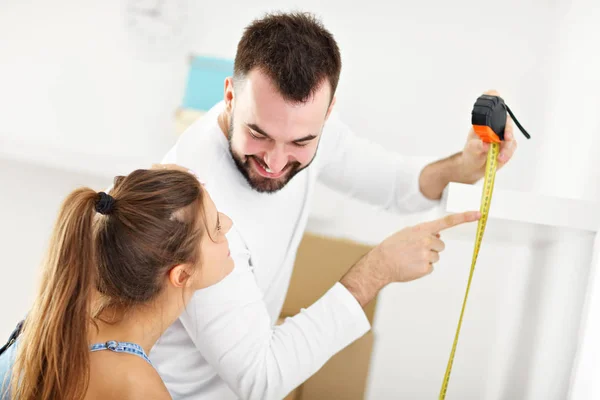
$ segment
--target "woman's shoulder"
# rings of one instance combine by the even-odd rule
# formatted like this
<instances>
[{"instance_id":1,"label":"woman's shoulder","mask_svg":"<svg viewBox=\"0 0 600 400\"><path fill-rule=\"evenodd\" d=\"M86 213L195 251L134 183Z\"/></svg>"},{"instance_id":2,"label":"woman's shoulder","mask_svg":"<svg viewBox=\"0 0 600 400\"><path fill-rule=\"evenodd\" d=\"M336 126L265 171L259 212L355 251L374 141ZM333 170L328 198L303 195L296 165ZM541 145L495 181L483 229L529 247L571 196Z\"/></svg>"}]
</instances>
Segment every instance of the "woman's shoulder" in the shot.
<instances>
[{"instance_id":1,"label":"woman's shoulder","mask_svg":"<svg viewBox=\"0 0 600 400\"><path fill-rule=\"evenodd\" d=\"M129 354L117 354L109 352L101 352L91 356L90 371L90 383L86 400L114 398L133 400L141 399L158 400L171 399L169 393L156 370L143 358Z\"/></svg>"}]
</instances>

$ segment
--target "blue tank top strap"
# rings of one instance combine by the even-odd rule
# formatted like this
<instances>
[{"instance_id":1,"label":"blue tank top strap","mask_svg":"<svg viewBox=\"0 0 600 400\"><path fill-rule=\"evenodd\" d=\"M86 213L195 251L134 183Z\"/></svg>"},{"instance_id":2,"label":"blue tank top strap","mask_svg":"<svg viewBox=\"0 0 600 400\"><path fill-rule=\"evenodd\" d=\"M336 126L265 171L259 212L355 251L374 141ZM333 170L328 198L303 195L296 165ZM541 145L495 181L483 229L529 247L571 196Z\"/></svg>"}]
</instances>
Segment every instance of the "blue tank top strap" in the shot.
<instances>
[{"instance_id":1,"label":"blue tank top strap","mask_svg":"<svg viewBox=\"0 0 600 400\"><path fill-rule=\"evenodd\" d=\"M90 351L93 352L104 350L107 350L119 353L127 353L131 354L136 355L144 359L152 366L152 363L146 354L142 347L134 343L126 342L110 341L106 341L108 342L94 344L90 346Z\"/></svg>"}]
</instances>

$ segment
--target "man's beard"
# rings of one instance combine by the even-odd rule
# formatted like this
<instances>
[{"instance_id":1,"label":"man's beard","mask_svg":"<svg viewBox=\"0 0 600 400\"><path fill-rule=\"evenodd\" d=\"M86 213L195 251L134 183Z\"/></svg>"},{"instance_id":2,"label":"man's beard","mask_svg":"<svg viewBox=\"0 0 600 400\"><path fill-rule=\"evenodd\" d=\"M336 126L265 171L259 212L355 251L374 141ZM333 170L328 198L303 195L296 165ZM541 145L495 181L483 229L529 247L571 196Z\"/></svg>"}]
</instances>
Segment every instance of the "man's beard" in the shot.
<instances>
[{"instance_id":1,"label":"man's beard","mask_svg":"<svg viewBox=\"0 0 600 400\"><path fill-rule=\"evenodd\" d=\"M255 168L250 165L251 158L266 168L264 161L255 156L250 155L244 156L236 153L232 147L233 125L233 117L231 117L228 129L228 139L230 152L237 168L252 188L258 192L263 193L274 193L284 188L293 177L311 164L315 157L306 165L303 168L300 163L295 161L285 166L286 171L284 175L275 179L261 176L256 172Z\"/></svg>"}]
</instances>

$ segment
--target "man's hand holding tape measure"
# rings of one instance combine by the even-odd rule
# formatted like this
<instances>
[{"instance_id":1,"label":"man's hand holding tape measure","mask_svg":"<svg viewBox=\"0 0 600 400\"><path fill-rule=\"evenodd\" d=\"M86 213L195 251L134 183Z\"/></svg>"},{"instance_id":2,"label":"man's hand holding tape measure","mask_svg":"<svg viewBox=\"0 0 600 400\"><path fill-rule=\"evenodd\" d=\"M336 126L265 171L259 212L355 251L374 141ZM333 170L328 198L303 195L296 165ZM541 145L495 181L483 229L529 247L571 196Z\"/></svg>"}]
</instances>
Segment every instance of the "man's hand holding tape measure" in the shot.
<instances>
[{"instance_id":1,"label":"man's hand holding tape measure","mask_svg":"<svg viewBox=\"0 0 600 400\"><path fill-rule=\"evenodd\" d=\"M467 140L461 155L461 159L463 175L459 181L462 183L475 183L484 176L487 156L491 146L489 142L483 141L472 127L469 132ZM498 169L505 165L513 156L517 148L517 142L514 136L513 129L513 124L510 118L507 116L504 132L504 140L500 143L498 159ZM484 93L490 96L500 96L496 90L490 90Z\"/></svg>"},{"instance_id":2,"label":"man's hand holding tape measure","mask_svg":"<svg viewBox=\"0 0 600 400\"><path fill-rule=\"evenodd\" d=\"M471 127L463 150L446 158L427 165L422 171L420 179L420 190L427 198L436 200L441 198L443 190L451 182L470 184L475 183L484 177L487 156L491 148L491 143L483 138ZM517 143L513 133L513 126L511 118L505 118L501 125L504 133L499 145L498 168L506 164L513 156L517 147ZM489 96L500 96L496 90L488 90L479 99Z\"/></svg>"}]
</instances>

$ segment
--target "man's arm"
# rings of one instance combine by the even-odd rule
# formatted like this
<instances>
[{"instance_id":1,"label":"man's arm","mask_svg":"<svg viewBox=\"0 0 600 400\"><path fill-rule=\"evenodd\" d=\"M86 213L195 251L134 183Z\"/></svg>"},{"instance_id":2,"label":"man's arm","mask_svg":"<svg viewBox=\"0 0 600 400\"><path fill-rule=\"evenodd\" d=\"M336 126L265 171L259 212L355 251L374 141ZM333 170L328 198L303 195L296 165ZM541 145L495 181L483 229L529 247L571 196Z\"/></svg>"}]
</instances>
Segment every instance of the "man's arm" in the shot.
<instances>
[{"instance_id":1,"label":"man's arm","mask_svg":"<svg viewBox=\"0 0 600 400\"><path fill-rule=\"evenodd\" d=\"M250 269L247 252L232 252L236 266L233 272L216 285L197 291L180 319L199 351L241 399L278 399L283 397L322 367L327 360L367 332L370 326L362 308L372 300L383 287L392 282L405 282L421 278L432 271L432 264L439 260L439 253L444 250L444 244L438 235L440 231L462 223L475 221L481 216L478 211L451 215L438 220L406 228L391 236L374 248L346 273L344 277L316 302L296 315L288 318L281 325L273 326L260 290ZM241 239L232 227L229 235L231 249L242 249Z\"/></svg>"},{"instance_id":2,"label":"man's arm","mask_svg":"<svg viewBox=\"0 0 600 400\"><path fill-rule=\"evenodd\" d=\"M441 252L445 249L445 244L440 238L440 232L458 225L476 221L482 216L478 210L463 213L448 215L440 219L423 223L403 229L387 238L368 253L342 277L341 282L363 307L375 298L381 289L391 282L407 282L421 278L433 272L433 264L439 261Z\"/></svg>"},{"instance_id":3,"label":"man's arm","mask_svg":"<svg viewBox=\"0 0 600 400\"><path fill-rule=\"evenodd\" d=\"M335 285L319 300L293 317L288 318L280 325L272 326L263 297L248 264L248 256L242 252L233 253L236 243L236 232L231 232L230 243L235 263L235 270L219 283L196 293L180 319L201 354L216 370L219 375L241 399L281 399L322 367L329 358L370 330L370 325L359 303L346 288L339 283Z\"/></svg>"},{"instance_id":4,"label":"man's arm","mask_svg":"<svg viewBox=\"0 0 600 400\"><path fill-rule=\"evenodd\" d=\"M462 161L462 151L449 157L426 165L422 170L419 176L419 187L422 194L427 198L433 200L437 200L441 199L442 193L445 188L450 182L469 183L469 184L477 182L481 177L475 176L465 176L463 172Z\"/></svg>"},{"instance_id":5,"label":"man's arm","mask_svg":"<svg viewBox=\"0 0 600 400\"><path fill-rule=\"evenodd\" d=\"M383 147L353 133L333 112L328 123L331 127L322 138L323 158L320 168L320 179L329 187L358 199L391 211L401 212L422 211L437 205L443 191L450 182L473 184L484 176L485 166L489 145L481 140L471 127L463 150L443 159L432 162L423 158L404 156ZM513 127L511 119L508 115L504 135L505 140L501 144L498 159L498 168L502 168L511 158L516 150L517 144L513 134ZM492 90L485 93L489 95L499 95Z\"/></svg>"},{"instance_id":6,"label":"man's arm","mask_svg":"<svg viewBox=\"0 0 600 400\"><path fill-rule=\"evenodd\" d=\"M419 178L422 170L429 160L425 158L403 156L389 150L378 144L356 134L350 130L348 126L341 121L336 113L332 113L322 136L319 150L317 167L319 171L319 180L329 187L343 194L389 211L400 213L406 213L422 211L430 209L438 204L437 199L427 197L421 192Z\"/></svg>"}]
</instances>

